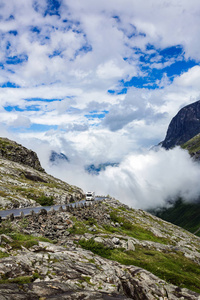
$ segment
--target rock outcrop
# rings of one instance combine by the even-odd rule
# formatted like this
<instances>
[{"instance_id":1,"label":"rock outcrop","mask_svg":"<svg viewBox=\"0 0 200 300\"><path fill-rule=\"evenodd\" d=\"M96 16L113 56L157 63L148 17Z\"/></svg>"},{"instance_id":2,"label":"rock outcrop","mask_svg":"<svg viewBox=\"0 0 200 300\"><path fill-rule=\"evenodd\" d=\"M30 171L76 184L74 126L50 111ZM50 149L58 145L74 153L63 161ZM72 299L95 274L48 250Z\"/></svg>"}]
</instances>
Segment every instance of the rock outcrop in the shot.
<instances>
[{"instance_id":1,"label":"rock outcrop","mask_svg":"<svg viewBox=\"0 0 200 300\"><path fill-rule=\"evenodd\" d=\"M183 144L192 138L199 133L200 133L200 100L196 102L186 106L182 108L172 120L169 125L167 132L167 134L165 140L161 143L163 148L167 149L172 148L175 146Z\"/></svg>"},{"instance_id":2,"label":"rock outcrop","mask_svg":"<svg viewBox=\"0 0 200 300\"><path fill-rule=\"evenodd\" d=\"M44 172L44 170L41 166L40 162L35 152L26 148L19 144L6 138L0 138L0 158L8 159L8 160L16 162L33 168L39 171Z\"/></svg>"}]
</instances>

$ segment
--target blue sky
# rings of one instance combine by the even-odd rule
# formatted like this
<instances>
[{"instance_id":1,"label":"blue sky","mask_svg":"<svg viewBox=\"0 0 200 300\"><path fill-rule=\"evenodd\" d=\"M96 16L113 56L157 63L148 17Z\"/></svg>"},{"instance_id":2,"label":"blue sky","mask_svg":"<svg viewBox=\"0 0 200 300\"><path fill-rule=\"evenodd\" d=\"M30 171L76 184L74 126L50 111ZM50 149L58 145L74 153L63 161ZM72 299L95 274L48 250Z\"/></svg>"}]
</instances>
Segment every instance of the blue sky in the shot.
<instances>
[{"instance_id":1,"label":"blue sky","mask_svg":"<svg viewBox=\"0 0 200 300\"><path fill-rule=\"evenodd\" d=\"M147 150L164 139L169 122L181 107L200 99L200 42L199 37L200 17L200 3L196 0L187 1L169 0L165 1L155 0L104 0L100 1L86 0L8 0L1 0L0 8L0 134L22 143L39 152L42 160L46 148L64 152L71 162L85 164L111 162L120 162L132 153Z\"/></svg>"},{"instance_id":2,"label":"blue sky","mask_svg":"<svg viewBox=\"0 0 200 300\"><path fill-rule=\"evenodd\" d=\"M79 128L74 134L76 140L81 128L89 134L92 132L98 136L98 131L108 134L121 130L121 135L131 137L133 149L145 147L163 139L169 122L173 116L182 106L198 99L199 95L199 87L195 84L199 78L199 45L197 37L199 20L198 13L200 6L197 1L184 2L173 1L161 2L157 0L140 2L127 0L123 4L121 0L97 3L87 0L83 4L80 0L72 1L60 0L56 1L44 0L17 1L11 0L9 4L5 1L1 1L1 8L0 33L1 37L0 50L0 77L2 128L10 133L15 132L16 137L29 139L34 138L39 134L54 130L62 132L64 139L73 139L72 131ZM161 130L155 130L157 124ZM141 136L142 129L146 134ZM194 81L189 82L194 75ZM124 154L119 154L119 159Z\"/></svg>"}]
</instances>

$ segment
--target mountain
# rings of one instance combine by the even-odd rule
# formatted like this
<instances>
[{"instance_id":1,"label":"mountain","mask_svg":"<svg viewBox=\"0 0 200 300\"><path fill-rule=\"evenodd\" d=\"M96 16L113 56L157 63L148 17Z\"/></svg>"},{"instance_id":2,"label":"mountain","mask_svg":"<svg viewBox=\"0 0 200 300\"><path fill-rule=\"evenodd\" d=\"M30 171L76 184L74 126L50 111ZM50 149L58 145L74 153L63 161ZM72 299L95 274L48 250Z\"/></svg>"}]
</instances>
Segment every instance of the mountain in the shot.
<instances>
[{"instance_id":1,"label":"mountain","mask_svg":"<svg viewBox=\"0 0 200 300\"><path fill-rule=\"evenodd\" d=\"M108 163L103 163L96 165L92 164L85 167L85 170L90 174L94 175L98 175L100 172L105 170L106 168L106 167L110 166L112 167L116 167L120 164L116 163L112 163L106 162Z\"/></svg>"},{"instance_id":2,"label":"mountain","mask_svg":"<svg viewBox=\"0 0 200 300\"><path fill-rule=\"evenodd\" d=\"M198 101L193 103L182 108L172 120L169 125L166 136L163 142L162 141L162 146L166 149L172 148L175 146L183 144L195 136L199 133L200 133L200 100Z\"/></svg>"},{"instance_id":3,"label":"mountain","mask_svg":"<svg viewBox=\"0 0 200 300\"><path fill-rule=\"evenodd\" d=\"M61 161L61 163L64 162L69 162L69 160L67 156L63 153L57 153L57 152L52 150L50 156L50 158L49 159L52 164L59 164Z\"/></svg>"},{"instance_id":4,"label":"mountain","mask_svg":"<svg viewBox=\"0 0 200 300\"><path fill-rule=\"evenodd\" d=\"M52 210L48 212L43 209L37 214L33 213L25 217L10 217L6 220L2 220L0 227L0 299L40 300L45 299L54 300L63 299L74 300L78 299L99 300L131 300L180 299L195 300L200 299L200 239L192 234L176 226L162 220L144 211L132 209L116 200L111 198L96 202L89 206L79 205L56 211Z\"/></svg>"},{"instance_id":5,"label":"mountain","mask_svg":"<svg viewBox=\"0 0 200 300\"><path fill-rule=\"evenodd\" d=\"M42 168L36 153L31 150L29 150L21 145L4 138L0 138L0 209L8 209L21 207L34 206L58 204L64 204L70 201L77 200L81 200L84 196L83 191L79 188L62 181L46 173L43 168Z\"/></svg>"}]
</instances>

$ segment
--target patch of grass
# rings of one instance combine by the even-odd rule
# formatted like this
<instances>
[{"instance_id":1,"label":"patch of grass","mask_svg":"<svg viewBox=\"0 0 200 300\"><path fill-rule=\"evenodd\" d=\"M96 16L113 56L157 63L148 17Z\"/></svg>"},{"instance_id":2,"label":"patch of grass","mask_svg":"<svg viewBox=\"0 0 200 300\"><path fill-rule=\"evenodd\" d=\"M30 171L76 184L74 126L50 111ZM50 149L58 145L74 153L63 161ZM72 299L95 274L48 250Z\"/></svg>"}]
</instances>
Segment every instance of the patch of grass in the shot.
<instances>
[{"instance_id":1,"label":"patch of grass","mask_svg":"<svg viewBox=\"0 0 200 300\"><path fill-rule=\"evenodd\" d=\"M94 231L95 235L99 230L98 231L98 226L97 221L93 218L89 217L87 221L79 221L74 217L72 217L71 220L72 220L74 224L73 227L68 230L71 234L83 235L85 233L94 233L88 230L88 226L91 226L96 225L96 228L97 226L95 233Z\"/></svg>"},{"instance_id":2,"label":"patch of grass","mask_svg":"<svg viewBox=\"0 0 200 300\"><path fill-rule=\"evenodd\" d=\"M82 279L79 279L79 283L82 284L84 282L88 283L90 285L95 285L90 282L91 278L92 277L86 276L82 276Z\"/></svg>"},{"instance_id":3,"label":"patch of grass","mask_svg":"<svg viewBox=\"0 0 200 300\"><path fill-rule=\"evenodd\" d=\"M55 241L53 240L47 239L49 238L44 237L40 236L42 237L36 237L38 238L34 237L34 238L39 241L43 242L47 242L53 244L55 244Z\"/></svg>"},{"instance_id":4,"label":"patch of grass","mask_svg":"<svg viewBox=\"0 0 200 300\"><path fill-rule=\"evenodd\" d=\"M15 232L13 232L10 236L13 240L14 241L9 243L13 250L14 249L21 249L21 246L23 246L28 249L29 248L35 245L38 245L38 242L35 237L31 236L32 235L27 235Z\"/></svg>"},{"instance_id":5,"label":"patch of grass","mask_svg":"<svg viewBox=\"0 0 200 300\"><path fill-rule=\"evenodd\" d=\"M41 277L38 272L34 272L32 276L32 279L33 281L39 278L41 278Z\"/></svg>"},{"instance_id":6,"label":"patch of grass","mask_svg":"<svg viewBox=\"0 0 200 300\"><path fill-rule=\"evenodd\" d=\"M47 196L43 193L42 193L36 189L32 188L29 188L15 187L16 192L20 192L21 194L29 199L33 199L34 200L42 206L50 206L54 204L53 201L53 197L51 196Z\"/></svg>"},{"instance_id":7,"label":"patch of grass","mask_svg":"<svg viewBox=\"0 0 200 300\"><path fill-rule=\"evenodd\" d=\"M42 237L37 237L19 232L13 228L11 226L11 222L7 221L3 221L1 224L0 229L0 234L5 234L10 237L11 237L13 241L11 242L7 241L7 242L14 250L21 249L21 246L23 246L28 249L29 248L35 245L38 245L38 241L53 243L53 241L41 236ZM2 255L0 251L0 259L3 254Z\"/></svg>"},{"instance_id":8,"label":"patch of grass","mask_svg":"<svg viewBox=\"0 0 200 300\"><path fill-rule=\"evenodd\" d=\"M0 197L5 197L9 195L4 191L1 191L0 189Z\"/></svg>"},{"instance_id":9,"label":"patch of grass","mask_svg":"<svg viewBox=\"0 0 200 300\"><path fill-rule=\"evenodd\" d=\"M29 223L28 219L24 218L20 221L19 222L20 227L25 228L29 225Z\"/></svg>"},{"instance_id":10,"label":"patch of grass","mask_svg":"<svg viewBox=\"0 0 200 300\"><path fill-rule=\"evenodd\" d=\"M0 234L8 234L12 232L11 222L6 220L7 221L2 221L2 223L0 225Z\"/></svg>"},{"instance_id":11,"label":"patch of grass","mask_svg":"<svg viewBox=\"0 0 200 300\"><path fill-rule=\"evenodd\" d=\"M9 256L10 255L1 251L1 247L0 250L0 259L6 257L7 257Z\"/></svg>"},{"instance_id":12,"label":"patch of grass","mask_svg":"<svg viewBox=\"0 0 200 300\"><path fill-rule=\"evenodd\" d=\"M0 280L0 284L10 283L25 284L31 283L33 281L33 277L31 276L20 276L15 278L9 279L2 279Z\"/></svg>"},{"instance_id":13,"label":"patch of grass","mask_svg":"<svg viewBox=\"0 0 200 300\"><path fill-rule=\"evenodd\" d=\"M94 218L90 217L89 217L87 221L85 223L90 226L97 225L97 222Z\"/></svg>"},{"instance_id":14,"label":"patch of grass","mask_svg":"<svg viewBox=\"0 0 200 300\"><path fill-rule=\"evenodd\" d=\"M71 234L75 234L82 235L87 232L87 229L85 224L83 223L85 222L78 221L76 220L74 225L73 226L73 227L68 230Z\"/></svg>"},{"instance_id":15,"label":"patch of grass","mask_svg":"<svg viewBox=\"0 0 200 300\"><path fill-rule=\"evenodd\" d=\"M200 136L198 133L197 135L185 143L180 146L184 149L186 149L190 152L188 153L196 152L200 150Z\"/></svg>"},{"instance_id":16,"label":"patch of grass","mask_svg":"<svg viewBox=\"0 0 200 300\"><path fill-rule=\"evenodd\" d=\"M83 239L79 240L79 245L81 245L81 247L87 250L89 250L96 254L106 258L110 257L111 253L111 249L103 245L102 243L96 242L92 239L87 240Z\"/></svg>"},{"instance_id":17,"label":"patch of grass","mask_svg":"<svg viewBox=\"0 0 200 300\"><path fill-rule=\"evenodd\" d=\"M115 227L107 225L104 225L104 229L112 233L117 232L121 234L125 234L131 237L135 238L139 240L147 240L157 242L164 244L171 244L171 241L167 239L163 238L156 237L154 234L147 229L137 224L137 225L130 221L125 218L125 217L118 214L117 211L112 211L110 214L111 219L113 222L121 224L121 226L119 227Z\"/></svg>"}]
</instances>

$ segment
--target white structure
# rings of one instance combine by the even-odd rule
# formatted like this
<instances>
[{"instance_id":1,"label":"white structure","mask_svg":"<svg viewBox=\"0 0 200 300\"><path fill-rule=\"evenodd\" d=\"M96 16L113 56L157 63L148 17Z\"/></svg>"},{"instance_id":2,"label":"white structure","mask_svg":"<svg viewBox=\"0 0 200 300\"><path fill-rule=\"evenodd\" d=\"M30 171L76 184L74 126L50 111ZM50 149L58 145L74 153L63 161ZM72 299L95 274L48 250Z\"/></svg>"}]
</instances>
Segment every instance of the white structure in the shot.
<instances>
[{"instance_id":1,"label":"white structure","mask_svg":"<svg viewBox=\"0 0 200 300\"><path fill-rule=\"evenodd\" d=\"M94 201L95 199L95 192L87 192L86 195L86 201Z\"/></svg>"}]
</instances>

